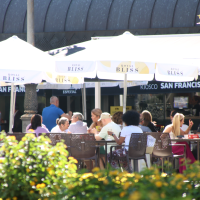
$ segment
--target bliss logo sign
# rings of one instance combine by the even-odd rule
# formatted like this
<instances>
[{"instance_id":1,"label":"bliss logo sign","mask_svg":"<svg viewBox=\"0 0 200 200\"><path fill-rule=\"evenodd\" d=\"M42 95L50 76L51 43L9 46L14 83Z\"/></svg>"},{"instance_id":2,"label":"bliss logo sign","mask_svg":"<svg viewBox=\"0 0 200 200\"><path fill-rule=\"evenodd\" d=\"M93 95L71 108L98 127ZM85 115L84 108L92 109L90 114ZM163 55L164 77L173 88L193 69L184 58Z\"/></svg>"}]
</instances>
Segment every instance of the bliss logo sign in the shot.
<instances>
[{"instance_id":1,"label":"bliss logo sign","mask_svg":"<svg viewBox=\"0 0 200 200\"><path fill-rule=\"evenodd\" d=\"M3 75L2 79L3 77L3 81L7 82L6 81L8 82L11 81L17 81L15 82L19 81L20 82L25 80L25 77L20 77L19 74L9 74L7 75Z\"/></svg>"},{"instance_id":2,"label":"bliss logo sign","mask_svg":"<svg viewBox=\"0 0 200 200\"><path fill-rule=\"evenodd\" d=\"M169 70L167 70L168 75L181 76L183 76L183 71L180 71L179 68L172 68Z\"/></svg>"}]
</instances>

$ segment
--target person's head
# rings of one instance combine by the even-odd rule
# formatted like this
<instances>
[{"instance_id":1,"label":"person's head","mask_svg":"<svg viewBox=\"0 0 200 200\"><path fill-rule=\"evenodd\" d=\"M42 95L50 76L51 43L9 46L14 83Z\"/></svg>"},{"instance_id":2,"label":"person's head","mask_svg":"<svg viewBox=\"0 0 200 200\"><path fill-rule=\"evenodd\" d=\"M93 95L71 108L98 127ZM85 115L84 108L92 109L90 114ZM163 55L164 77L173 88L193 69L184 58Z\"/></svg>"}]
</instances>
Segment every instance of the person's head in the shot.
<instances>
[{"instance_id":1,"label":"person's head","mask_svg":"<svg viewBox=\"0 0 200 200\"><path fill-rule=\"evenodd\" d=\"M184 115L180 113L176 113L173 118L172 125L173 123L172 128L172 132L173 132L175 136L180 135L180 126L181 128L184 122Z\"/></svg>"},{"instance_id":2,"label":"person's head","mask_svg":"<svg viewBox=\"0 0 200 200\"><path fill-rule=\"evenodd\" d=\"M52 104L56 106L57 107L59 107L59 100L56 96L52 96L50 99L50 104Z\"/></svg>"},{"instance_id":3,"label":"person's head","mask_svg":"<svg viewBox=\"0 0 200 200\"><path fill-rule=\"evenodd\" d=\"M78 121L83 121L84 117L83 117L82 113L78 112L74 112L72 118L71 117L71 122L74 123Z\"/></svg>"},{"instance_id":4,"label":"person's head","mask_svg":"<svg viewBox=\"0 0 200 200\"><path fill-rule=\"evenodd\" d=\"M142 113L144 120L143 126L144 124L144 126L148 126L149 122L152 122L152 117L151 113L147 110L144 110Z\"/></svg>"},{"instance_id":5,"label":"person's head","mask_svg":"<svg viewBox=\"0 0 200 200\"><path fill-rule=\"evenodd\" d=\"M100 119L103 125L104 126L111 122L112 120L111 121L111 117L110 113L105 112L103 113L102 113L99 120L97 121L100 121Z\"/></svg>"},{"instance_id":6,"label":"person's head","mask_svg":"<svg viewBox=\"0 0 200 200\"><path fill-rule=\"evenodd\" d=\"M122 119L126 126L128 126L132 125L137 126L139 125L140 115L138 112L131 110L123 114Z\"/></svg>"},{"instance_id":7,"label":"person's head","mask_svg":"<svg viewBox=\"0 0 200 200\"><path fill-rule=\"evenodd\" d=\"M119 111L119 112L114 113L112 117L112 121L116 123L117 124L121 124L122 126L123 123L122 118L123 112Z\"/></svg>"},{"instance_id":8,"label":"person's head","mask_svg":"<svg viewBox=\"0 0 200 200\"><path fill-rule=\"evenodd\" d=\"M69 125L69 120L65 117L60 117L62 118L57 118L56 123L59 127L61 131L64 131L68 129Z\"/></svg>"},{"instance_id":9,"label":"person's head","mask_svg":"<svg viewBox=\"0 0 200 200\"><path fill-rule=\"evenodd\" d=\"M139 124L143 125L144 123L144 119L142 114L140 114L140 120Z\"/></svg>"},{"instance_id":10,"label":"person's head","mask_svg":"<svg viewBox=\"0 0 200 200\"><path fill-rule=\"evenodd\" d=\"M172 110L170 114L170 118L171 122L173 121L173 117L174 117L177 112L178 114L178 111L174 110Z\"/></svg>"},{"instance_id":11,"label":"person's head","mask_svg":"<svg viewBox=\"0 0 200 200\"><path fill-rule=\"evenodd\" d=\"M102 113L102 110L98 108L96 108L92 110L91 113L91 118L93 122L97 122L99 119Z\"/></svg>"},{"instance_id":12,"label":"person's head","mask_svg":"<svg viewBox=\"0 0 200 200\"><path fill-rule=\"evenodd\" d=\"M42 124L42 116L38 114L36 114L32 116L31 119L31 127L29 128L36 130L38 126L39 128Z\"/></svg>"}]
</instances>

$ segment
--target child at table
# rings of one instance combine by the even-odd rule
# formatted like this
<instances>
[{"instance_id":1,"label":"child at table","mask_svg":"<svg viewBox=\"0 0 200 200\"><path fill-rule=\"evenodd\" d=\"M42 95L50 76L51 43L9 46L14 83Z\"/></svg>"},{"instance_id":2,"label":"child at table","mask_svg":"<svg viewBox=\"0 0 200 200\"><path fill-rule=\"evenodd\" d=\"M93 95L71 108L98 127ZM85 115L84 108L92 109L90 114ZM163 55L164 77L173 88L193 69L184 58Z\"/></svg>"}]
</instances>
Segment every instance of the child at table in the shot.
<instances>
[{"instance_id":1,"label":"child at table","mask_svg":"<svg viewBox=\"0 0 200 200\"><path fill-rule=\"evenodd\" d=\"M193 123L190 119L189 121L189 125L185 132L180 128L184 123L184 115L179 113L176 113L174 117L172 122L173 123L169 125L164 129L163 133L168 133L170 134L170 138L173 139L177 138L177 136L181 135L188 134L190 130L193 125ZM186 146L186 157L189 161L189 164L191 164L195 162L195 159L193 155L187 142L176 142L176 144L185 144ZM181 155L184 153L184 146L172 146L172 151L174 154ZM184 160L183 162L182 158L179 158L179 172L182 173L184 172L182 171L186 169L186 166L183 165Z\"/></svg>"}]
</instances>

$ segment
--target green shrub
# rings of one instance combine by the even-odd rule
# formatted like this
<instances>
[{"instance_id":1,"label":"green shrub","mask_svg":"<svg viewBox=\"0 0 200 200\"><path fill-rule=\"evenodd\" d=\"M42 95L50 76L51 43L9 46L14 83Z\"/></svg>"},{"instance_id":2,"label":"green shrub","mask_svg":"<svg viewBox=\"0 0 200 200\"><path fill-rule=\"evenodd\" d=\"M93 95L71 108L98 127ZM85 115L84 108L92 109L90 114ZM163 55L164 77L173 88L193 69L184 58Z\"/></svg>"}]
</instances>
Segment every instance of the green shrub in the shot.
<instances>
[{"instance_id":1,"label":"green shrub","mask_svg":"<svg viewBox=\"0 0 200 200\"><path fill-rule=\"evenodd\" d=\"M66 184L66 179L68 174L75 173L76 169L76 165L73 163L78 162L73 159L69 160L67 159L68 153L64 144L65 143L59 143L55 146L50 145L51 142L49 138L42 136L37 138L32 134L26 134L19 143L15 138L15 136L8 136L7 138L5 134L1 134L0 138L3 143L3 145L0 150L2 155L6 157L0 159L0 197L3 199L11 200L11 199L15 200L20 199L20 200L37 199L56 199L60 196L60 192Z\"/></svg>"},{"instance_id":2,"label":"green shrub","mask_svg":"<svg viewBox=\"0 0 200 200\"><path fill-rule=\"evenodd\" d=\"M51 147L49 138L42 136L35 138L33 134L28 134L18 143L13 136L7 137L3 133L0 137L4 144L0 150L2 155L6 155L4 159L0 159L0 200L45 200L49 199L72 200L138 200L196 200L200 200L200 167L198 161L188 167L184 174L170 173L166 174L161 172L158 168L152 167L139 173L133 173L121 172L118 170L99 170L99 168L94 168L92 173L88 173L76 172L77 168L76 166L77 160L71 157L67 157L68 153L64 144L59 142L55 147Z\"/></svg>"}]
</instances>

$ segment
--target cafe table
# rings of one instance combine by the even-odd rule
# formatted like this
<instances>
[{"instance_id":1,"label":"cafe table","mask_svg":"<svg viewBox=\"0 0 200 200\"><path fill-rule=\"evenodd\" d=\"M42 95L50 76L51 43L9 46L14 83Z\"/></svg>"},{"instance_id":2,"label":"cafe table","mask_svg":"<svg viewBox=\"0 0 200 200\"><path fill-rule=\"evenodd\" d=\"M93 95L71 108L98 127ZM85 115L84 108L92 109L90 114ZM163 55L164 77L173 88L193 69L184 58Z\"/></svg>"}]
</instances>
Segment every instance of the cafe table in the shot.
<instances>
[{"instance_id":1,"label":"cafe table","mask_svg":"<svg viewBox=\"0 0 200 200\"><path fill-rule=\"evenodd\" d=\"M97 143L97 145L101 146L105 146L105 154L106 152L105 157L105 167L107 167L107 151L108 153L107 149L107 145L110 144L117 145L116 141L114 140L99 140L101 141L96 141ZM135 160L134 163L134 170L137 171L138 171L140 167L137 165L141 165L138 163L138 160ZM146 154L150 154L148 155L152 154L153 148L154 147L147 147L146 152ZM150 166L150 156L149 159L148 165ZM100 151L99 153L99 158L100 156Z\"/></svg>"},{"instance_id":2,"label":"cafe table","mask_svg":"<svg viewBox=\"0 0 200 200\"><path fill-rule=\"evenodd\" d=\"M197 144L197 159L199 162L199 146L200 138L189 139L187 138L182 138L178 139L171 139L171 141L178 142L196 142Z\"/></svg>"}]
</instances>

